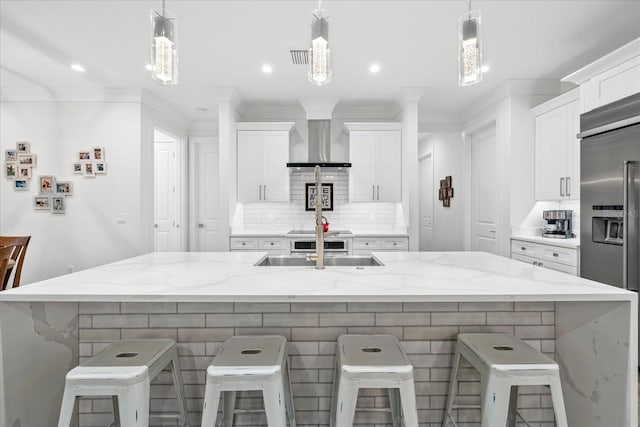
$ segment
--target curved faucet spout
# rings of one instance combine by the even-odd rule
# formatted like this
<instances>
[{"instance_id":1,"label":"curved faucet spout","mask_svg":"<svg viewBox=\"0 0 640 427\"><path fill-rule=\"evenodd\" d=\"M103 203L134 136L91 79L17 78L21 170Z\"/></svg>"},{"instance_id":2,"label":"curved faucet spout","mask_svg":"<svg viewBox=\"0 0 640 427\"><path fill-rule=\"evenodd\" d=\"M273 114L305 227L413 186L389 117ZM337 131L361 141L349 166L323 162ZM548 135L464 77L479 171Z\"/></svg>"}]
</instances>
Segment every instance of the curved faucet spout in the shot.
<instances>
[{"instance_id":1,"label":"curved faucet spout","mask_svg":"<svg viewBox=\"0 0 640 427\"><path fill-rule=\"evenodd\" d=\"M321 169L317 164L314 169L316 196L315 205L315 214L316 222L315 227L316 243L315 248L316 246L316 269L324 269L324 230L322 222L322 192Z\"/></svg>"}]
</instances>

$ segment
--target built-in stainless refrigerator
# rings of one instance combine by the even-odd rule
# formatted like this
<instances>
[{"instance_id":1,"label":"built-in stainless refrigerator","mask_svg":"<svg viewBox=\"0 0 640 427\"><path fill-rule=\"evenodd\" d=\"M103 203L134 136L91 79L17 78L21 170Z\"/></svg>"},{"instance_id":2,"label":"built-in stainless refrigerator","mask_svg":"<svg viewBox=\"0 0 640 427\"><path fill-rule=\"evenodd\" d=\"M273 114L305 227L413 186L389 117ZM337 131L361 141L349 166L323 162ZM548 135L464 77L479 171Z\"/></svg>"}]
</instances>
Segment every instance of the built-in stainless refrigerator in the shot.
<instances>
[{"instance_id":1,"label":"built-in stainless refrigerator","mask_svg":"<svg viewBox=\"0 0 640 427\"><path fill-rule=\"evenodd\" d=\"M640 213L640 93L580 115L581 185L580 218L580 269L582 277L638 292L639 287L640 251L639 221Z\"/></svg>"}]
</instances>

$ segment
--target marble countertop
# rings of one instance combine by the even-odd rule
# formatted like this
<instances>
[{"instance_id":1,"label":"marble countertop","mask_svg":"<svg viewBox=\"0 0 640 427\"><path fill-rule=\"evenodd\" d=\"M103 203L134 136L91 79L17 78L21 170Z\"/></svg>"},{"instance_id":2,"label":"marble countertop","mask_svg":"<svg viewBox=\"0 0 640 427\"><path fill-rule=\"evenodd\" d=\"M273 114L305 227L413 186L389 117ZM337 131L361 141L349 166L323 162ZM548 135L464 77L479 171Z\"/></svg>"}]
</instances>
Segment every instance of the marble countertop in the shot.
<instances>
[{"instance_id":1,"label":"marble countertop","mask_svg":"<svg viewBox=\"0 0 640 427\"><path fill-rule=\"evenodd\" d=\"M235 238L262 237L288 237L286 233L292 229L310 229L313 227L310 226L306 227L293 227L271 228L261 228L257 227L247 228L235 228L231 230L230 237ZM379 228L381 229L361 228L335 225L331 224L330 229L339 230L347 229L353 233L354 237L409 237L406 228Z\"/></svg>"},{"instance_id":2,"label":"marble countertop","mask_svg":"<svg viewBox=\"0 0 640 427\"><path fill-rule=\"evenodd\" d=\"M324 270L316 270L312 267L259 267L252 265L265 256L265 252L171 253L162 252L144 255L27 285L0 293L0 302L13 301L135 301L139 302L160 301L198 302L217 301L276 302L415 301L549 301L632 300L637 294L614 287L482 252L382 252L373 254L385 265L378 267L328 267Z\"/></svg>"},{"instance_id":3,"label":"marble countertop","mask_svg":"<svg viewBox=\"0 0 640 427\"><path fill-rule=\"evenodd\" d=\"M548 245L563 247L572 248L576 248L580 247L580 238L561 239L549 238L540 236L528 235L512 235L511 239L526 241L536 243L540 243Z\"/></svg>"}]
</instances>

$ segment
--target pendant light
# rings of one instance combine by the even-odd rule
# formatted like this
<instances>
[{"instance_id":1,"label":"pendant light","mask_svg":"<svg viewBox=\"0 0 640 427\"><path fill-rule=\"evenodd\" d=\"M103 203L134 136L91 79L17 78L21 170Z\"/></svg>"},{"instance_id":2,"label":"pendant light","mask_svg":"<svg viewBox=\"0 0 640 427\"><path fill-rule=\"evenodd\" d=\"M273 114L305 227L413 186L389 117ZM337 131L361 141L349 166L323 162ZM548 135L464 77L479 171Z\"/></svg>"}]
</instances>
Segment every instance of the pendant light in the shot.
<instances>
[{"instance_id":1,"label":"pendant light","mask_svg":"<svg viewBox=\"0 0 640 427\"><path fill-rule=\"evenodd\" d=\"M165 0L162 0L162 11L152 10L151 15L152 36L151 45L151 78L165 85L174 85L178 83L177 35L177 24L175 16L166 10L165 4Z\"/></svg>"},{"instance_id":2,"label":"pendant light","mask_svg":"<svg viewBox=\"0 0 640 427\"><path fill-rule=\"evenodd\" d=\"M480 35L481 22L480 12L471 12L471 0L468 0L468 12L459 19L458 28L458 54L459 86L466 86L476 84L482 82L482 74L481 70L482 64L482 49Z\"/></svg>"},{"instance_id":3,"label":"pendant light","mask_svg":"<svg viewBox=\"0 0 640 427\"><path fill-rule=\"evenodd\" d=\"M311 47L309 51L309 59L308 78L311 83L320 86L327 84L331 81L332 72L330 61L330 51L328 41L328 25L327 18L324 17L324 10L322 7L321 0L319 0L317 9L313 12L311 31Z\"/></svg>"}]
</instances>

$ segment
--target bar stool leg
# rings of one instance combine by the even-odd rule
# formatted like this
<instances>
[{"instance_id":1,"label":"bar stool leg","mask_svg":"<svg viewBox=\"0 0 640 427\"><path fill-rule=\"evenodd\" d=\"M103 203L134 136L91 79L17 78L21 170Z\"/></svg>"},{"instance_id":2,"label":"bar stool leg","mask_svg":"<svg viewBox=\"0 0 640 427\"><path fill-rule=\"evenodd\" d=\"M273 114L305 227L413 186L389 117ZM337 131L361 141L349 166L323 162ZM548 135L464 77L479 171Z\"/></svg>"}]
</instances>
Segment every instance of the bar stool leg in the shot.
<instances>
[{"instance_id":1,"label":"bar stool leg","mask_svg":"<svg viewBox=\"0 0 640 427\"><path fill-rule=\"evenodd\" d=\"M486 382L486 387L483 394L482 415L481 427L493 427L506 425L509 406L510 390L510 385L508 381L500 379L490 375Z\"/></svg>"},{"instance_id":2,"label":"bar stool leg","mask_svg":"<svg viewBox=\"0 0 640 427\"><path fill-rule=\"evenodd\" d=\"M338 396L336 402L335 427L351 427L354 419L359 387L357 382L347 379L342 376L339 386Z\"/></svg>"},{"instance_id":3,"label":"bar stool leg","mask_svg":"<svg viewBox=\"0 0 640 427\"><path fill-rule=\"evenodd\" d=\"M123 427L148 427L149 409L149 400L150 382L148 377L145 380L133 385L121 388L118 394L119 402L118 401L121 422Z\"/></svg>"},{"instance_id":4,"label":"bar stool leg","mask_svg":"<svg viewBox=\"0 0 640 427\"><path fill-rule=\"evenodd\" d=\"M214 427L217 416L218 409L221 391L221 384L217 382L212 381L207 378L205 389L203 412L201 424L202 427Z\"/></svg>"},{"instance_id":5,"label":"bar stool leg","mask_svg":"<svg viewBox=\"0 0 640 427\"><path fill-rule=\"evenodd\" d=\"M118 397L116 396L112 396L112 405L113 411L114 421L113 425L116 427L121 427L120 412L118 401Z\"/></svg>"},{"instance_id":6,"label":"bar stool leg","mask_svg":"<svg viewBox=\"0 0 640 427\"><path fill-rule=\"evenodd\" d=\"M283 382L279 380L264 383L263 395L265 410L269 427L286 426L286 419L285 402Z\"/></svg>"},{"instance_id":7,"label":"bar stool leg","mask_svg":"<svg viewBox=\"0 0 640 427\"><path fill-rule=\"evenodd\" d=\"M447 402L444 415L442 427L448 427L450 418L454 416L451 412L455 397L455 393L457 388L457 378L461 355L459 349L457 349L454 357L454 361L452 367L452 372L449 387Z\"/></svg>"},{"instance_id":8,"label":"bar stool leg","mask_svg":"<svg viewBox=\"0 0 640 427\"><path fill-rule=\"evenodd\" d=\"M176 391L176 396L181 416L181 419L184 427L189 427L191 426L189 417L182 379L180 366L177 351L174 349L172 357L171 368L173 379L174 386Z\"/></svg>"},{"instance_id":9,"label":"bar stool leg","mask_svg":"<svg viewBox=\"0 0 640 427\"><path fill-rule=\"evenodd\" d=\"M404 423L405 427L418 427L418 420L416 403L415 388L414 384L412 380L405 380L400 382L399 390L404 419Z\"/></svg>"},{"instance_id":10,"label":"bar stool leg","mask_svg":"<svg viewBox=\"0 0 640 427\"><path fill-rule=\"evenodd\" d=\"M76 395L66 387L65 387L58 424L58 427L69 427L71 424L76 399Z\"/></svg>"},{"instance_id":11,"label":"bar stool leg","mask_svg":"<svg viewBox=\"0 0 640 427\"><path fill-rule=\"evenodd\" d=\"M399 389L395 388L389 388L387 389L389 400L389 406L390 404L392 423L393 427L402 427L402 412L400 398L400 394Z\"/></svg>"},{"instance_id":12,"label":"bar stool leg","mask_svg":"<svg viewBox=\"0 0 640 427\"><path fill-rule=\"evenodd\" d=\"M556 420L556 427L568 427L566 412L564 404L560 378L558 374L550 378L550 385L552 401Z\"/></svg>"},{"instance_id":13,"label":"bar stool leg","mask_svg":"<svg viewBox=\"0 0 640 427\"><path fill-rule=\"evenodd\" d=\"M508 411L507 427L516 427L517 417L517 406L518 386L511 386Z\"/></svg>"},{"instance_id":14,"label":"bar stool leg","mask_svg":"<svg viewBox=\"0 0 640 427\"><path fill-rule=\"evenodd\" d=\"M237 395L235 391L224 391L223 394L223 427L232 427L233 423L234 415L236 400Z\"/></svg>"},{"instance_id":15,"label":"bar stool leg","mask_svg":"<svg viewBox=\"0 0 640 427\"><path fill-rule=\"evenodd\" d=\"M286 408L289 424L290 427L296 427L295 413L293 401L293 396L291 388L289 368L288 362L285 358L284 379L283 378L284 384L286 403Z\"/></svg>"},{"instance_id":16,"label":"bar stool leg","mask_svg":"<svg viewBox=\"0 0 640 427\"><path fill-rule=\"evenodd\" d=\"M333 386L331 398L330 416L329 425L331 427L335 427L335 421L337 413L337 395L339 388L339 378L338 371L339 373L338 361L338 357L336 354L336 362L334 366L333 382Z\"/></svg>"}]
</instances>

